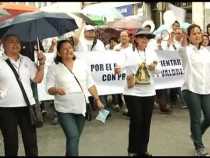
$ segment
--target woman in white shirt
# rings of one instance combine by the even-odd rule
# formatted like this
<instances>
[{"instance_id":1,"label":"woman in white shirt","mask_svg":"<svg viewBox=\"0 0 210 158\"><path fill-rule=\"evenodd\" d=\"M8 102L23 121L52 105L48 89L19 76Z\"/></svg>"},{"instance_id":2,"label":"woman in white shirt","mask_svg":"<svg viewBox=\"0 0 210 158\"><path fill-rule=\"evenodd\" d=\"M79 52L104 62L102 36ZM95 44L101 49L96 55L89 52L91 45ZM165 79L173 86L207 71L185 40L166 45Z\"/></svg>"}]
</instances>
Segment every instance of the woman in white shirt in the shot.
<instances>
[{"instance_id":1,"label":"woman in white shirt","mask_svg":"<svg viewBox=\"0 0 210 158\"><path fill-rule=\"evenodd\" d=\"M128 151L129 155L148 156L148 147L150 131L150 127L155 95L155 88L152 74L158 72L158 68L160 68L160 64L158 62L158 58L155 52L151 50L146 49L148 43L150 39L155 37L155 35L146 31L139 29L135 36L135 44L136 42L135 50L131 52L125 52L126 56L126 60L124 66L121 67L126 70L127 78L131 84L128 84L125 89L124 94L125 101L128 108L128 115L130 116L129 133L129 138ZM117 74L119 73L118 69L115 69Z\"/></svg>"},{"instance_id":2,"label":"woman in white shirt","mask_svg":"<svg viewBox=\"0 0 210 158\"><path fill-rule=\"evenodd\" d=\"M47 89L50 94L55 96L55 101L54 99L55 106L58 116L59 121L63 129L66 136L66 156L78 156L79 146L79 142L80 136L84 126L86 109L86 103L88 95L87 96L88 90L96 101L96 103L99 108L103 108L103 105L100 100L98 96L96 88L90 72L87 66L84 62L77 58L74 54L74 47L72 43L68 40L63 40L58 42L57 47L57 55L55 59L55 64L51 65L48 70L47 77Z\"/></svg>"},{"instance_id":3,"label":"woman in white shirt","mask_svg":"<svg viewBox=\"0 0 210 158\"><path fill-rule=\"evenodd\" d=\"M210 54L206 48L201 45L202 41L202 34L200 26L196 25L197 24L193 24L188 27L187 34L183 43L183 47L179 48L179 53L182 60L185 73L184 76L184 83L182 87L182 90L185 101L189 109L190 119L191 133L191 137L193 141L195 147L195 151L197 156L203 156L208 154L203 144L202 140L202 136L206 130L210 125L210 76L209 78L210 70ZM204 120L201 121L201 111L204 115ZM186 44L186 39L188 35L189 45Z\"/></svg>"}]
</instances>

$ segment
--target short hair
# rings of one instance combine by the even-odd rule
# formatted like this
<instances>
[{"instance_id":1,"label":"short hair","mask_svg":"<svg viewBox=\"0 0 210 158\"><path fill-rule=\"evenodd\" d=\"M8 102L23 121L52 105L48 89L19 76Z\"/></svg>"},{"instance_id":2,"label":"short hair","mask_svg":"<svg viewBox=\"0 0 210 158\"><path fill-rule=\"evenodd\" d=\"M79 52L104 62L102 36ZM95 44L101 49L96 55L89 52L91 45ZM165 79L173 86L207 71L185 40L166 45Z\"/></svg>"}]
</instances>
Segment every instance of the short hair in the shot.
<instances>
[{"instance_id":1,"label":"short hair","mask_svg":"<svg viewBox=\"0 0 210 158\"><path fill-rule=\"evenodd\" d=\"M151 26L149 25L147 25L143 28L149 27L151 30Z\"/></svg>"},{"instance_id":2,"label":"short hair","mask_svg":"<svg viewBox=\"0 0 210 158\"><path fill-rule=\"evenodd\" d=\"M176 19L172 25L176 24L180 25L180 24Z\"/></svg>"},{"instance_id":3,"label":"short hair","mask_svg":"<svg viewBox=\"0 0 210 158\"><path fill-rule=\"evenodd\" d=\"M210 23L208 24L207 25L207 30L210 26Z\"/></svg>"},{"instance_id":4,"label":"short hair","mask_svg":"<svg viewBox=\"0 0 210 158\"><path fill-rule=\"evenodd\" d=\"M7 35L3 36L2 40L3 44L5 40L6 41L8 38L12 37L16 37L17 38L19 42L21 42L20 37L18 35L14 34L5 34Z\"/></svg>"},{"instance_id":5,"label":"short hair","mask_svg":"<svg viewBox=\"0 0 210 158\"><path fill-rule=\"evenodd\" d=\"M120 37L122 33L125 32L128 34L129 37L129 32L126 30L124 30L120 32Z\"/></svg>"},{"instance_id":6,"label":"short hair","mask_svg":"<svg viewBox=\"0 0 210 158\"><path fill-rule=\"evenodd\" d=\"M110 43L112 40L118 43L118 38L116 37L111 37L109 40Z\"/></svg>"}]
</instances>

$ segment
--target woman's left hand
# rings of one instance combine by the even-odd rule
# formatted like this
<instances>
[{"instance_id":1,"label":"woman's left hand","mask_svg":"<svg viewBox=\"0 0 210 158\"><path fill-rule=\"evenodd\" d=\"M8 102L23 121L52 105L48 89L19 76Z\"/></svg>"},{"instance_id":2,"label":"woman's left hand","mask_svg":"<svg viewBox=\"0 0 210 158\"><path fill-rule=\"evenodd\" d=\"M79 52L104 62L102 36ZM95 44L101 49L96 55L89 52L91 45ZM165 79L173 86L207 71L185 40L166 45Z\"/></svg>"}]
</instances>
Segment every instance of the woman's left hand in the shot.
<instances>
[{"instance_id":1,"label":"woman's left hand","mask_svg":"<svg viewBox=\"0 0 210 158\"><path fill-rule=\"evenodd\" d=\"M148 64L148 68L150 71L154 71L157 64L157 62L155 60L154 62L149 65Z\"/></svg>"}]
</instances>

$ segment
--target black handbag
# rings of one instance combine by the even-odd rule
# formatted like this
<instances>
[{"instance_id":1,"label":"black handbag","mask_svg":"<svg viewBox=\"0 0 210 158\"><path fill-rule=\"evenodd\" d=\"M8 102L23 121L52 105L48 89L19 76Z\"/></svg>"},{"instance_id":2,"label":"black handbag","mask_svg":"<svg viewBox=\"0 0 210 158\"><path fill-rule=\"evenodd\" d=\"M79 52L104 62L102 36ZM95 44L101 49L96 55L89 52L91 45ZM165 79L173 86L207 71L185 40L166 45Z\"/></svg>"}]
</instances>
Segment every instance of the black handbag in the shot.
<instances>
[{"instance_id":1,"label":"black handbag","mask_svg":"<svg viewBox=\"0 0 210 158\"><path fill-rule=\"evenodd\" d=\"M41 111L40 105L41 104L37 103L34 105L30 105L30 102L28 98L24 88L17 72L11 63L9 59L4 60L6 61L6 62L12 70L18 83L22 93L25 101L27 105L29 112L30 117L30 121L33 127L34 126L38 128L43 126L43 117Z\"/></svg>"}]
</instances>

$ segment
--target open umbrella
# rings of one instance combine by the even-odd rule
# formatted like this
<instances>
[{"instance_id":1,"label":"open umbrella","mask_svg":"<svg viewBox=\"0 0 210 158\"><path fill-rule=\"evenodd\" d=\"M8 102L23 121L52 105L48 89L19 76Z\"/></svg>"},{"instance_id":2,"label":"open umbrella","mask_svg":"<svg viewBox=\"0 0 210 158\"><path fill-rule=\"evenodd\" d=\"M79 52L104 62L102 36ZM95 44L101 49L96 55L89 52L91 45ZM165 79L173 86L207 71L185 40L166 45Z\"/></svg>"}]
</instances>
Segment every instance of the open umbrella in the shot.
<instances>
[{"instance_id":1,"label":"open umbrella","mask_svg":"<svg viewBox=\"0 0 210 158\"><path fill-rule=\"evenodd\" d=\"M83 14L77 11L79 10L78 6L78 2L74 3L75 2L56 2L51 5L42 7L43 8L40 8L41 11L52 12L66 13L67 14L73 18L74 18L77 24L77 25L81 25L82 20L83 20L87 23L93 25L94 23L90 18Z\"/></svg>"},{"instance_id":2,"label":"open umbrella","mask_svg":"<svg viewBox=\"0 0 210 158\"><path fill-rule=\"evenodd\" d=\"M112 28L127 29L136 29L141 27L145 20L148 20L144 17L142 16L138 16L134 15L136 16L131 16L125 17L119 20L116 20L112 22L110 22L106 25L109 25L107 26Z\"/></svg>"},{"instance_id":3,"label":"open umbrella","mask_svg":"<svg viewBox=\"0 0 210 158\"><path fill-rule=\"evenodd\" d=\"M0 24L0 37L2 37L6 35L7 34L14 34L18 35L21 39L23 41L36 41L38 36L39 41L40 40L50 37L59 36L63 34L74 30L78 28L78 27L74 19L68 15L64 13L51 13L40 11L36 12L26 13L24 13L17 16L15 18L9 19L1 23Z\"/></svg>"},{"instance_id":4,"label":"open umbrella","mask_svg":"<svg viewBox=\"0 0 210 158\"><path fill-rule=\"evenodd\" d=\"M33 6L21 4L9 3L4 3L0 5L0 8L3 9L7 10L9 12L16 12L14 11L18 12L22 12L21 13L25 12L29 12L38 10L39 9Z\"/></svg>"},{"instance_id":5,"label":"open umbrella","mask_svg":"<svg viewBox=\"0 0 210 158\"><path fill-rule=\"evenodd\" d=\"M9 12L4 9L0 8L0 16L6 16L10 15Z\"/></svg>"},{"instance_id":6,"label":"open umbrella","mask_svg":"<svg viewBox=\"0 0 210 158\"><path fill-rule=\"evenodd\" d=\"M162 25L160 25L154 32L154 34L158 35L159 34L163 31L165 30L170 31L171 27L167 26L169 25L164 24ZM191 24L187 22L181 22L180 25L180 27L184 29L186 32L187 29Z\"/></svg>"},{"instance_id":7,"label":"open umbrella","mask_svg":"<svg viewBox=\"0 0 210 158\"><path fill-rule=\"evenodd\" d=\"M89 17L94 23L94 25L100 26L105 24L106 22L106 18L102 16L90 15Z\"/></svg>"},{"instance_id":8,"label":"open umbrella","mask_svg":"<svg viewBox=\"0 0 210 158\"><path fill-rule=\"evenodd\" d=\"M13 17L23 13L28 12L38 11L40 9L33 6L21 4L9 3L4 3L0 5L0 9L5 10L10 14L3 16L0 17L0 21L2 21Z\"/></svg>"},{"instance_id":9,"label":"open umbrella","mask_svg":"<svg viewBox=\"0 0 210 158\"><path fill-rule=\"evenodd\" d=\"M98 3L99 4L95 4L89 5L85 7L81 10L81 14L82 13L88 16L100 16L105 17L107 21L114 21L115 19L119 19L123 17L123 15L118 10L107 3L106 4Z\"/></svg>"}]
</instances>

